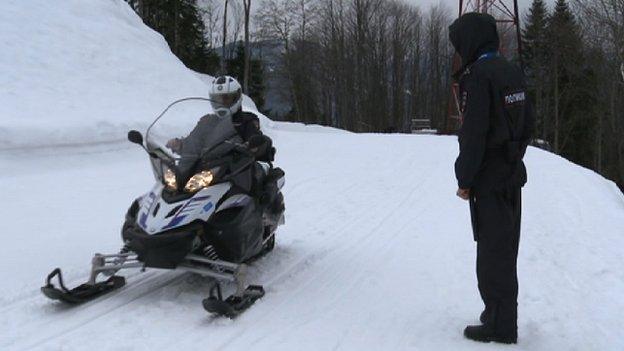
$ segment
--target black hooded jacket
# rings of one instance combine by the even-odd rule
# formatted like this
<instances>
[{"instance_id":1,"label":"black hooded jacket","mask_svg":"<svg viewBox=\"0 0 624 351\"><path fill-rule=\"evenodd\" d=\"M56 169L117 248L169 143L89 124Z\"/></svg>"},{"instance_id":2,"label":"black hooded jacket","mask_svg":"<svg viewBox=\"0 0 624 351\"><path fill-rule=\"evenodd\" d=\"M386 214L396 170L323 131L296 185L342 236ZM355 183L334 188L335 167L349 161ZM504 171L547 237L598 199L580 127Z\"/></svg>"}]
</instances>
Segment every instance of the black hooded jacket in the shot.
<instances>
[{"instance_id":1,"label":"black hooded jacket","mask_svg":"<svg viewBox=\"0 0 624 351\"><path fill-rule=\"evenodd\" d=\"M476 13L469 13L456 20L448 29L451 43L462 58L462 67L454 76L460 83L460 107L463 117L463 123L458 135L460 153L455 163L455 171L459 187L463 189L470 189L476 193L511 187L522 187L526 182L526 170L522 159L530 141L534 120L526 92L523 75L520 69L497 54L499 42L495 19L491 15Z\"/></svg>"},{"instance_id":2,"label":"black hooded jacket","mask_svg":"<svg viewBox=\"0 0 624 351\"><path fill-rule=\"evenodd\" d=\"M250 112L243 112L242 109L232 115L232 121L236 130L241 137L245 142L249 141L253 136L258 135L263 135L260 129L259 123L259 119L254 113Z\"/></svg>"}]
</instances>

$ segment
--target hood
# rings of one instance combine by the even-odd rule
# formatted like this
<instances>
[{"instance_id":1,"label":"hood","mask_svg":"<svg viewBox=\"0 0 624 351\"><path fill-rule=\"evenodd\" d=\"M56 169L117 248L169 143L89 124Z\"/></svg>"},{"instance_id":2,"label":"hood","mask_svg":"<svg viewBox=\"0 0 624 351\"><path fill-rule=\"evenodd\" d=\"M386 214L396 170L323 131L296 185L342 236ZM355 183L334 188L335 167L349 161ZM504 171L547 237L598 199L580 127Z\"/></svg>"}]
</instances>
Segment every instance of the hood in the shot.
<instances>
[{"instance_id":1,"label":"hood","mask_svg":"<svg viewBox=\"0 0 624 351\"><path fill-rule=\"evenodd\" d=\"M468 13L455 20L449 28L449 36L451 43L462 59L463 66L465 67L476 61L479 57L485 53L499 50L499 38L497 30L496 21L491 15L480 13Z\"/></svg>"}]
</instances>

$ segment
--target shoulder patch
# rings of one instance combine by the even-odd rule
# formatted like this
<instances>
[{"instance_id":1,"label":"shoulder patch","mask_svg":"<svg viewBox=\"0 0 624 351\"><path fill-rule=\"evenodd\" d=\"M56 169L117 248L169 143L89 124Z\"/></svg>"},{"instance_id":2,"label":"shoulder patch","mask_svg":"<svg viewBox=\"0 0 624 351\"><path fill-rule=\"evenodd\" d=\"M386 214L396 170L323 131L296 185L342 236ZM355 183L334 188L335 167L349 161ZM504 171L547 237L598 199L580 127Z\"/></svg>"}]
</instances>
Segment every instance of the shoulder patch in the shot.
<instances>
[{"instance_id":1,"label":"shoulder patch","mask_svg":"<svg viewBox=\"0 0 624 351\"><path fill-rule=\"evenodd\" d=\"M513 92L505 95L504 98L505 105L510 106L508 105L522 104L525 102L526 98L526 94L524 90Z\"/></svg>"}]
</instances>

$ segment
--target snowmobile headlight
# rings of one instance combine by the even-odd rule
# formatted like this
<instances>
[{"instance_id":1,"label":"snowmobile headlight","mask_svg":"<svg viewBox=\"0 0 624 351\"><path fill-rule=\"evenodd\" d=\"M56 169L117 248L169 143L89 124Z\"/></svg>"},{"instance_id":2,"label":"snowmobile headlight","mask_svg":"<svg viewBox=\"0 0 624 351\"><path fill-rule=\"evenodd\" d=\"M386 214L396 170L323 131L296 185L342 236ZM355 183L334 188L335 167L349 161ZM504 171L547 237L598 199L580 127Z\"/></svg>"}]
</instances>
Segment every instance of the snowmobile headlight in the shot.
<instances>
[{"instance_id":1,"label":"snowmobile headlight","mask_svg":"<svg viewBox=\"0 0 624 351\"><path fill-rule=\"evenodd\" d=\"M165 185L168 190L175 191L177 188L177 183L175 174L171 169L167 168L166 169L164 173L164 181Z\"/></svg>"},{"instance_id":2,"label":"snowmobile headlight","mask_svg":"<svg viewBox=\"0 0 624 351\"><path fill-rule=\"evenodd\" d=\"M184 187L184 191L189 193L193 193L199 191L199 190L208 186L213 182L214 176L211 171L202 171L197 173L191 177Z\"/></svg>"}]
</instances>

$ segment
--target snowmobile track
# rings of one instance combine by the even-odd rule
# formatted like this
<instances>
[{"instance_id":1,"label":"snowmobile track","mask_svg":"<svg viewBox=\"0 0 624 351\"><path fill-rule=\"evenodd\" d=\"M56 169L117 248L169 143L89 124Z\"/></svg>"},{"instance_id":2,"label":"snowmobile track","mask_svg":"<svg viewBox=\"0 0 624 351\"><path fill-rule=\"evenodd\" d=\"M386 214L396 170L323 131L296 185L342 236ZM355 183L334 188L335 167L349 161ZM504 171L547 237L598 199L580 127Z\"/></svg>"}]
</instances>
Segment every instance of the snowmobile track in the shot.
<instances>
[{"instance_id":1,"label":"snowmobile track","mask_svg":"<svg viewBox=\"0 0 624 351\"><path fill-rule=\"evenodd\" d=\"M339 251L332 250L333 245L326 243L325 249L320 252L308 254L264 284L269 293L271 286L277 285L296 272L301 273L312 265L318 265L329 256L347 256L349 262L362 253L359 248L375 244L374 237L387 222L404 214L400 209L408 208L407 204L414 202L414 198L430 181L432 177L428 177L414 186L399 202L391 201L380 204L382 208L386 208L387 213L381 218L377 220L377 224L357 241L354 245ZM272 304L269 311L259 305L263 302L258 302L256 308L261 313L261 318L255 319L255 323L265 322L282 306L296 300L302 291L306 291L311 285L319 285L318 281L331 275L353 276L353 272L331 272L319 269L316 274L309 277L304 284L300 285L294 290L290 291L288 297ZM333 233L335 238L340 238L342 233L347 232L359 223L359 219L368 213L368 209L362 208L354 220L345 224ZM250 327L245 327L215 347L215 350L224 350L241 336L247 332ZM351 289L346 288L342 294L333 298L332 304L346 297ZM346 281L339 276L334 279L326 280L322 285L331 285L337 280ZM418 213L426 206L423 202L416 208L410 208ZM386 249L394 245L394 240L386 240L384 247ZM409 217L403 216L406 222L416 220L418 216ZM400 236L402 231L393 234L390 239ZM400 227L405 228L406 224Z\"/></svg>"}]
</instances>

